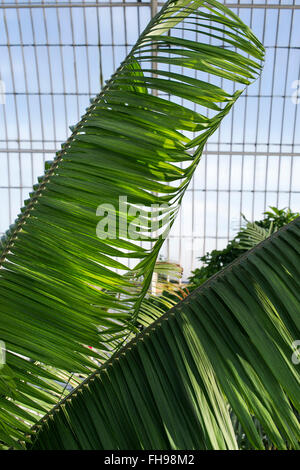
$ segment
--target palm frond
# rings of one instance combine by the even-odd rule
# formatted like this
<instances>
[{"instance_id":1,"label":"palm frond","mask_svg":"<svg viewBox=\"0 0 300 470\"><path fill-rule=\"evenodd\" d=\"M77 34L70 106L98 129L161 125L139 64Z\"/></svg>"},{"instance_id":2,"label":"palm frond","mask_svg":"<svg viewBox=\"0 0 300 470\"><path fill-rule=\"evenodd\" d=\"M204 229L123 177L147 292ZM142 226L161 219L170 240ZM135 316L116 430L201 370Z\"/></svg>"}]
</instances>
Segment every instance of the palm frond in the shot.
<instances>
[{"instance_id":1,"label":"palm frond","mask_svg":"<svg viewBox=\"0 0 300 470\"><path fill-rule=\"evenodd\" d=\"M296 414L300 409L300 375L298 361L293 361L294 343L300 336L300 262L300 218L298 218L228 266L159 318L115 355L55 408L33 429L33 449L235 449L237 444L229 413L229 404L238 422L238 439L245 435L252 449L264 449L265 442L260 430L264 429L269 440L276 449L300 448L300 426Z\"/></svg>"},{"instance_id":2,"label":"palm frond","mask_svg":"<svg viewBox=\"0 0 300 470\"><path fill-rule=\"evenodd\" d=\"M168 2L148 26L126 58L88 109L54 160L46 165L46 174L40 178L16 221L3 238L0 259L0 337L6 344L8 365L14 373L17 397L0 396L0 420L8 431L6 439L1 433L0 439L10 444L24 435L24 431L58 400L62 393L61 376L68 378L69 373L86 374L98 367L135 329L134 325L142 301L149 287L158 253L179 209L182 198L201 156L204 144L230 110L242 90L232 92L233 83L248 85L260 72L264 49L250 30L235 14L214 0L179 0ZM112 208L117 217L100 240L95 227L105 223L106 212ZM135 211L138 205L144 206L139 220L142 243L129 235L129 228L137 227ZM207 81L207 74L223 81L225 90ZM150 222L155 219L160 221L160 226L153 228ZM211 37L218 45L207 44ZM191 39L182 38L185 31ZM162 211L155 206L165 204ZM120 204L119 196L126 198ZM202 78L195 78L196 71Z\"/></svg>"}]
</instances>

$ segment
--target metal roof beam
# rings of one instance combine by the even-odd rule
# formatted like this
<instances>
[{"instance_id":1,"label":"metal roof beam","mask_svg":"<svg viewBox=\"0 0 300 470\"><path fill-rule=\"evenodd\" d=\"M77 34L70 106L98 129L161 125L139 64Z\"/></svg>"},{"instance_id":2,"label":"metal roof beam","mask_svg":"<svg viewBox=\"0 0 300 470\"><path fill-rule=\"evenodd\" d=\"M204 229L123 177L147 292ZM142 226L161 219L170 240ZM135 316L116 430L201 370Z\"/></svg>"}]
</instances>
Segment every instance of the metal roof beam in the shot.
<instances>
[{"instance_id":1,"label":"metal roof beam","mask_svg":"<svg viewBox=\"0 0 300 470\"><path fill-rule=\"evenodd\" d=\"M0 8L5 9L34 8L68 8L109 7L113 6L132 7L141 7L146 6L153 7L153 1L148 1L146 2L94 2L58 3L17 3L1 3ZM257 9L295 10L300 9L300 4L268 4L260 3L262 4L244 3L230 3L224 2L224 6L225 5L230 8ZM157 2L157 6L161 6L165 4L165 2Z\"/></svg>"},{"instance_id":2,"label":"metal roof beam","mask_svg":"<svg viewBox=\"0 0 300 470\"><path fill-rule=\"evenodd\" d=\"M268 151L264 152L258 151L223 151L215 150L217 151L209 150L203 152L204 155L220 155L245 156L249 155L264 156L300 157L300 152L276 152ZM0 148L0 154L3 153L50 153L54 154L59 150L55 149L34 149L24 148L26 149L18 148Z\"/></svg>"}]
</instances>

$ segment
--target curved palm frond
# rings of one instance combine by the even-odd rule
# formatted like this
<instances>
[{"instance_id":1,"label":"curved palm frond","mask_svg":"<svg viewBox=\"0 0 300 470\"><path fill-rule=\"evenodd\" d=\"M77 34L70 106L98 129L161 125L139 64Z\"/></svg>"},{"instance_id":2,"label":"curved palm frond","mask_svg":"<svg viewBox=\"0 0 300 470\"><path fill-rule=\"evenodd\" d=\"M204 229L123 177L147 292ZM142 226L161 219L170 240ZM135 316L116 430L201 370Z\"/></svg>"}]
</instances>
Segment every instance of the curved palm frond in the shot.
<instances>
[{"instance_id":1,"label":"curved palm frond","mask_svg":"<svg viewBox=\"0 0 300 470\"><path fill-rule=\"evenodd\" d=\"M6 344L8 365L14 374L15 386L14 396L0 395L0 420L6 431L0 430L0 440L12 446L40 416L58 401L69 373L73 373L72 386L81 381L75 374L87 374L105 360L133 329L140 305L148 289L157 257L165 237L177 214L182 198L200 158L204 145L234 104L242 90L232 92L234 82L247 86L258 75L263 57L263 47L250 30L235 14L214 0L179 0L168 2L151 22L122 64L90 106L53 162L49 163L17 220L2 239L2 252L0 256L0 337ZM97 235L96 226L105 222L106 214L112 207L117 217L101 240ZM138 221L143 240L132 240L128 232L129 226L137 227L135 211L140 204L144 207ZM225 90L207 81L207 74L223 82ZM159 228L150 226L153 219L161 221ZM156 207L164 202L164 210ZM126 199L119 205L119 196ZM189 34L190 39L183 39L184 34Z\"/></svg>"},{"instance_id":2,"label":"curved palm frond","mask_svg":"<svg viewBox=\"0 0 300 470\"><path fill-rule=\"evenodd\" d=\"M270 236L274 230L273 224L271 224L269 229L263 228L265 227L261 227L256 223L247 221L246 226L241 229L237 236L238 244L238 248L243 250L247 250L252 248L256 245Z\"/></svg>"},{"instance_id":3,"label":"curved palm frond","mask_svg":"<svg viewBox=\"0 0 300 470\"><path fill-rule=\"evenodd\" d=\"M252 448L263 449L264 445L258 429L260 424L276 449L300 448L300 426L295 410L300 412L300 376L299 361L295 360L294 341L300 338L300 218L298 218L228 266L159 318L115 355L55 408L33 429L33 449L224 449L237 447L227 404L231 407Z\"/></svg>"}]
</instances>

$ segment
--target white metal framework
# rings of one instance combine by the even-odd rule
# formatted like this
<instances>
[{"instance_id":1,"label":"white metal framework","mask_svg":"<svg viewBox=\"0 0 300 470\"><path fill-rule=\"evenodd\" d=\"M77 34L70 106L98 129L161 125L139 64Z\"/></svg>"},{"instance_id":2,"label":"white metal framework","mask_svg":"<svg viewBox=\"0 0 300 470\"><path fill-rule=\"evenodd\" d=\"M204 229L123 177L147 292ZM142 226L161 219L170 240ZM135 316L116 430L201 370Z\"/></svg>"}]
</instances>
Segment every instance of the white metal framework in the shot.
<instances>
[{"instance_id":1,"label":"white metal framework","mask_svg":"<svg viewBox=\"0 0 300 470\"><path fill-rule=\"evenodd\" d=\"M87 106L89 98L95 95L123 58L151 17L163 3L158 1L52 1L34 1L2 0L0 8L0 234L5 231L15 218L37 177L44 172L44 160L50 160L69 134L69 126L75 124ZM183 265L186 277L197 263L196 258L210 249L223 247L239 226L242 212L248 219L257 219L268 206L289 207L296 212L300 210L300 55L300 0L243 0L226 2L254 31L266 47L266 62L262 77L244 93L217 133L209 141L201 164L186 195L180 216L164 249L164 256Z\"/></svg>"}]
</instances>

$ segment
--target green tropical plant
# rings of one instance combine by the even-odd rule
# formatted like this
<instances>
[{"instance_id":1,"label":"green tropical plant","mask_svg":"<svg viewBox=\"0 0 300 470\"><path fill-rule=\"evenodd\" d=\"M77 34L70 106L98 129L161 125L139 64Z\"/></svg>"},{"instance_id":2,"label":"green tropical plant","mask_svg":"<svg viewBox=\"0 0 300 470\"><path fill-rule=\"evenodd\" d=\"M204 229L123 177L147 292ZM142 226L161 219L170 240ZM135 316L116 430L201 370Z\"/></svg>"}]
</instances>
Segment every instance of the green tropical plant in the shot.
<instances>
[{"instance_id":1,"label":"green tropical plant","mask_svg":"<svg viewBox=\"0 0 300 470\"><path fill-rule=\"evenodd\" d=\"M251 222L244 217L246 225L239 230L232 240L230 240L225 248L220 250L213 250L198 259L202 266L194 270L189 278L189 283L188 288L192 290L200 285L233 261L242 254L271 235L272 233L290 222L300 215L298 212L292 212L289 208L281 209L274 207L270 207L269 210L263 213L264 216L262 220Z\"/></svg>"},{"instance_id":2,"label":"green tropical plant","mask_svg":"<svg viewBox=\"0 0 300 470\"><path fill-rule=\"evenodd\" d=\"M264 212L264 217L261 221L251 222L246 219L246 226L241 228L241 229L235 238L238 244L238 248L243 251L247 250L269 237L272 233L300 216L299 212L292 212L290 208L279 209L273 206L271 206L269 211Z\"/></svg>"},{"instance_id":3,"label":"green tropical plant","mask_svg":"<svg viewBox=\"0 0 300 470\"><path fill-rule=\"evenodd\" d=\"M282 389L294 403L296 372L287 364L287 371L272 375L270 352L278 346L281 367L289 352L288 342L295 332L294 324L286 319L268 319L273 311L259 309L257 314L266 326L266 335L274 333L275 337L266 344L266 365L262 358L261 333L258 320L247 329L242 318L227 321L234 337L239 332L247 339L245 363L239 358L232 371L233 384L221 376L206 344L195 325L190 326L184 311L180 318L181 304L177 307L175 331L167 332L166 343L157 343L151 357L148 341L138 340L141 356L135 356L128 369L117 373L118 358L127 357L133 343L124 350L121 346L138 333L140 308L150 285L158 254L167 233L174 220L207 140L228 113L243 90L233 91L233 83L248 85L259 73L264 54L262 46L250 30L233 12L214 0L179 0L168 2L148 26L122 64L90 106L53 162L47 163L46 172L34 189L16 221L3 238L0 259L0 337L7 345L7 364L0 372L0 440L3 446L21 447L30 440L30 427L45 415L43 430L61 421L56 443L48 442L49 446L90 448L97 446L157 448L236 448L236 440L227 410L230 402L254 447L260 448L262 444L251 424L253 414L262 421L273 442L283 448L285 438L293 448L297 446L297 423ZM182 429L181 420L165 401L177 382L182 380L176 403L182 412L187 407ZM86 422L85 410L97 420L89 437L81 426ZM95 396L91 401L87 392L84 405L79 397L73 406L73 398L82 396L82 390L89 388L96 381ZM175 360L163 376L157 375L168 364L159 362L166 352ZM207 74L222 79L225 90L207 81ZM107 226L106 237L99 239L96 230L99 221ZM143 235L143 243L128 236L129 226ZM129 407L134 410L138 402L145 415L128 415ZM102 364L101 375L108 388L98 388L98 367ZM114 208L118 217L111 221L103 211L103 203L107 212ZM113 370L117 381L112 388L107 370ZM67 385L79 388L67 399ZM120 420L106 421L114 416L120 404ZM65 419L61 413L68 402L71 406ZM141 204L145 206L137 220L136 207ZM78 426L76 438L68 426ZM103 435L99 442L97 436L103 424ZM151 224L154 218L160 222L154 229ZM124 429L131 423L132 427L124 437ZM267 382L260 391L258 385L262 380ZM128 198L119 205L119 195ZM104 393L94 408L99 392ZM195 77L195 72L202 74L201 79ZM223 337L225 356L227 342ZM163 209L154 206L164 203ZM48 411L54 406L57 413ZM142 336L148 338L149 329ZM156 403L161 393L161 404ZM239 340L235 339L238 352Z\"/></svg>"}]
</instances>

